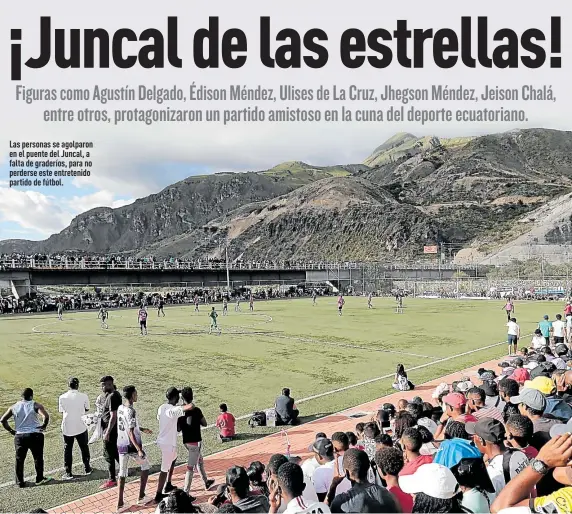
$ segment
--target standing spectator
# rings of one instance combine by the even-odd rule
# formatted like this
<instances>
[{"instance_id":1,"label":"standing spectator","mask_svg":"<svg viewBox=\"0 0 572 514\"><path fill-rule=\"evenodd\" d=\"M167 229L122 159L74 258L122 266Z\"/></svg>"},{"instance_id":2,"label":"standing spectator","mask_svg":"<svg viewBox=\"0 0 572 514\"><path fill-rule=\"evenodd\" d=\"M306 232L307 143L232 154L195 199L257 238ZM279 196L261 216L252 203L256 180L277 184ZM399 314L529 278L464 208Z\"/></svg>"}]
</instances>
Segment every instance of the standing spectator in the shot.
<instances>
[{"instance_id":1,"label":"standing spectator","mask_svg":"<svg viewBox=\"0 0 572 514\"><path fill-rule=\"evenodd\" d=\"M116 475L116 461L120 461L117 446L118 431L117 426L117 411L123 402L120 393L116 390L113 377L109 376L103 376L100 381L103 395L103 403L101 421L101 427L103 431L103 454L108 466L109 477L107 481L102 484L101 489L107 489L117 486Z\"/></svg>"},{"instance_id":2,"label":"standing spectator","mask_svg":"<svg viewBox=\"0 0 572 514\"><path fill-rule=\"evenodd\" d=\"M516 381L521 387L528 380L530 380L530 373L528 369L524 368L524 362L522 358L518 357L518 358L514 359L513 363L516 369L513 372L510 378Z\"/></svg>"},{"instance_id":3,"label":"standing spectator","mask_svg":"<svg viewBox=\"0 0 572 514\"><path fill-rule=\"evenodd\" d=\"M552 324L554 343L555 346L559 345L564 343L566 334L566 323L562 319L562 315L557 313L556 319Z\"/></svg>"},{"instance_id":4,"label":"standing spectator","mask_svg":"<svg viewBox=\"0 0 572 514\"><path fill-rule=\"evenodd\" d=\"M90 452L88 442L88 429L81 417L90 410L90 406L88 397L85 393L79 392L79 380L76 378L71 378L68 383L69 390L59 397L59 412L63 414L62 424L61 426L64 443L64 457L65 473L62 478L64 480L70 480L74 478L72 473L73 453L73 446L76 439L80 448L86 476L92 473L92 469L90 463Z\"/></svg>"},{"instance_id":5,"label":"standing spectator","mask_svg":"<svg viewBox=\"0 0 572 514\"><path fill-rule=\"evenodd\" d=\"M510 318L506 325L508 329L508 352L509 356L512 355L516 355L517 349L518 341L520 337L520 328L516 321L516 318Z\"/></svg>"},{"instance_id":6,"label":"standing spectator","mask_svg":"<svg viewBox=\"0 0 572 514\"><path fill-rule=\"evenodd\" d=\"M531 420L525 416L518 414L509 417L505 424L507 435L506 441L508 446L519 449L530 459L537 457L538 451L530 445L533 434L533 424Z\"/></svg>"},{"instance_id":7,"label":"standing spectator","mask_svg":"<svg viewBox=\"0 0 572 514\"><path fill-rule=\"evenodd\" d=\"M201 427L207 427L207 422L200 408L195 407L186 411L183 417L178 418L178 431L182 432L183 443L188 451L188 458L187 469L185 477L184 490L187 494L190 494L191 487L195 468L198 468L203 480L205 491L211 488L215 481L208 478L205 470L202 452L202 440ZM191 387L184 387L181 392L184 404L189 406L193 401L193 392ZM191 501L197 500L191 496Z\"/></svg>"},{"instance_id":8,"label":"standing spectator","mask_svg":"<svg viewBox=\"0 0 572 514\"><path fill-rule=\"evenodd\" d=\"M484 390L480 388L474 387L469 390L467 394L469 412L471 412L477 419L490 418L497 419L500 423L504 422L502 412L497 408L493 406L486 406L485 402L486 400L486 395Z\"/></svg>"},{"instance_id":9,"label":"standing spectator","mask_svg":"<svg viewBox=\"0 0 572 514\"><path fill-rule=\"evenodd\" d=\"M405 464L399 475L399 476L412 475L421 465L432 463L434 458L430 455L421 455L420 452L423 442L421 435L418 429L414 428L407 428L404 432L401 438L401 445L404 451L404 460Z\"/></svg>"},{"instance_id":10,"label":"standing spectator","mask_svg":"<svg viewBox=\"0 0 572 514\"><path fill-rule=\"evenodd\" d=\"M235 417L229 412L226 404L222 403L219 407L221 413L218 417L216 421L216 426L219 430L219 437L222 442L228 442L232 440L236 436L235 429Z\"/></svg>"},{"instance_id":11,"label":"standing spectator","mask_svg":"<svg viewBox=\"0 0 572 514\"><path fill-rule=\"evenodd\" d=\"M324 501L330 489L335 472L335 467L338 460L335 456L334 447L330 439L324 438L320 438L315 441L312 448L319 466L313 471L312 481L319 501ZM345 492L351 488L351 483L346 479L340 482L336 489L337 495Z\"/></svg>"},{"instance_id":12,"label":"standing spectator","mask_svg":"<svg viewBox=\"0 0 572 514\"><path fill-rule=\"evenodd\" d=\"M276 417L276 425L294 425L298 423L299 412L296 407L294 399L290 397L290 388L284 388L281 395L277 398L275 403Z\"/></svg>"},{"instance_id":13,"label":"standing spectator","mask_svg":"<svg viewBox=\"0 0 572 514\"><path fill-rule=\"evenodd\" d=\"M22 393L22 399L8 409L0 419L0 422L6 430L14 436L16 459L15 469L17 485L21 488L25 487L24 472L24 464L29 449L31 451L34 461L36 473L36 485L43 485L53 479L44 475L44 458L43 454L44 446L44 432L49 422L50 416L44 407L33 400L33 392L32 388L26 388ZM11 428L7 421L14 416L15 429ZM41 423L38 414L42 415L43 423Z\"/></svg>"},{"instance_id":14,"label":"standing spectator","mask_svg":"<svg viewBox=\"0 0 572 514\"><path fill-rule=\"evenodd\" d=\"M375 455L375 462L378 474L382 480L386 483L388 491L392 494L399 504L402 513L407 514L412 513L413 504L413 500L412 496L403 492L399 486L398 480L398 476L404 466L404 461L402 453L395 448L384 448L377 451Z\"/></svg>"},{"instance_id":15,"label":"standing spectator","mask_svg":"<svg viewBox=\"0 0 572 514\"><path fill-rule=\"evenodd\" d=\"M545 340L546 347L550 346L550 337L553 330L552 323L549 319L549 315L544 315L543 320L538 323L538 327L540 330Z\"/></svg>"}]
</instances>

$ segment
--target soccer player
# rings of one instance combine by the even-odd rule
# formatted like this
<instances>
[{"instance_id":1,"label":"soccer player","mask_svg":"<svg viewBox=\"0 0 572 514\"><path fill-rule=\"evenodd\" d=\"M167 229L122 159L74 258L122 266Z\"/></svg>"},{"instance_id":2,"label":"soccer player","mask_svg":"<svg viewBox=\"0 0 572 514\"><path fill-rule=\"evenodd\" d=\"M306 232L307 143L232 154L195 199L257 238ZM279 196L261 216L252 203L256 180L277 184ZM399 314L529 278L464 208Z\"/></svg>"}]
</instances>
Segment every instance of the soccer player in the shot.
<instances>
[{"instance_id":1,"label":"soccer player","mask_svg":"<svg viewBox=\"0 0 572 514\"><path fill-rule=\"evenodd\" d=\"M128 468L130 459L133 459L141 468L141 475L138 505L144 505L148 500L145 496L147 481L149 473L150 465L149 461L143 449L141 433L152 434L151 430L139 426L138 416L134 408L134 404L138 398L136 387L131 385L123 388L123 404L117 409L117 420L118 434L117 443L119 458L119 480L117 509L118 511L124 507L124 494L125 482L128 475Z\"/></svg>"},{"instance_id":2,"label":"soccer player","mask_svg":"<svg viewBox=\"0 0 572 514\"><path fill-rule=\"evenodd\" d=\"M312 295L312 305L315 306L317 302L316 303L317 297L317 295L315 290L313 290Z\"/></svg>"},{"instance_id":3,"label":"soccer player","mask_svg":"<svg viewBox=\"0 0 572 514\"><path fill-rule=\"evenodd\" d=\"M101 319L101 327L105 329L109 328L108 327L107 321L108 317L108 312L106 308L105 308L103 304L101 304L100 307L98 314L98 319Z\"/></svg>"},{"instance_id":4,"label":"soccer player","mask_svg":"<svg viewBox=\"0 0 572 514\"><path fill-rule=\"evenodd\" d=\"M237 296L237 298L235 308L235 312L241 312L240 303L240 296Z\"/></svg>"},{"instance_id":5,"label":"soccer player","mask_svg":"<svg viewBox=\"0 0 572 514\"><path fill-rule=\"evenodd\" d=\"M372 309L373 308L372 303L372 294L371 291L368 295L368 309Z\"/></svg>"},{"instance_id":6,"label":"soccer player","mask_svg":"<svg viewBox=\"0 0 572 514\"><path fill-rule=\"evenodd\" d=\"M512 315L514 312L514 305L512 299L509 297L506 302L502 309L506 312L507 316L507 321L510 322L511 320Z\"/></svg>"},{"instance_id":7,"label":"soccer player","mask_svg":"<svg viewBox=\"0 0 572 514\"><path fill-rule=\"evenodd\" d=\"M140 327L141 335L147 335L147 318L148 314L147 311L143 305L142 305L139 311L138 312L138 320Z\"/></svg>"},{"instance_id":8,"label":"soccer player","mask_svg":"<svg viewBox=\"0 0 572 514\"><path fill-rule=\"evenodd\" d=\"M339 316L342 316L342 310L345 303L345 301L341 292L338 298L337 303L338 312Z\"/></svg>"},{"instance_id":9,"label":"soccer player","mask_svg":"<svg viewBox=\"0 0 572 514\"><path fill-rule=\"evenodd\" d=\"M228 314L228 299L225 295L225 297L223 297L223 316L227 316Z\"/></svg>"},{"instance_id":10,"label":"soccer player","mask_svg":"<svg viewBox=\"0 0 572 514\"><path fill-rule=\"evenodd\" d=\"M213 330L213 328L218 331L218 332L220 336L221 331L217 324L217 319L218 315L216 311L214 306L213 305L211 312L210 311L209 316L211 319L211 323L209 331L209 334L211 334Z\"/></svg>"},{"instance_id":11,"label":"soccer player","mask_svg":"<svg viewBox=\"0 0 572 514\"><path fill-rule=\"evenodd\" d=\"M195 294L194 301L195 308L194 311L196 313L200 312L199 311L199 299L197 294Z\"/></svg>"},{"instance_id":12,"label":"soccer player","mask_svg":"<svg viewBox=\"0 0 572 514\"><path fill-rule=\"evenodd\" d=\"M251 292L249 303L249 309L252 313L254 309L254 298Z\"/></svg>"},{"instance_id":13,"label":"soccer player","mask_svg":"<svg viewBox=\"0 0 572 514\"><path fill-rule=\"evenodd\" d=\"M161 313L163 314L163 318L165 316L164 309L164 300L162 296L159 298L158 304L157 311L158 318Z\"/></svg>"},{"instance_id":14,"label":"soccer player","mask_svg":"<svg viewBox=\"0 0 572 514\"><path fill-rule=\"evenodd\" d=\"M396 312L399 313L403 313L403 296L400 294L398 294L397 299L396 297L397 303Z\"/></svg>"},{"instance_id":15,"label":"soccer player","mask_svg":"<svg viewBox=\"0 0 572 514\"><path fill-rule=\"evenodd\" d=\"M58 318L61 322L63 319L63 314L64 306L62 300L60 299L57 304L57 312Z\"/></svg>"}]
</instances>

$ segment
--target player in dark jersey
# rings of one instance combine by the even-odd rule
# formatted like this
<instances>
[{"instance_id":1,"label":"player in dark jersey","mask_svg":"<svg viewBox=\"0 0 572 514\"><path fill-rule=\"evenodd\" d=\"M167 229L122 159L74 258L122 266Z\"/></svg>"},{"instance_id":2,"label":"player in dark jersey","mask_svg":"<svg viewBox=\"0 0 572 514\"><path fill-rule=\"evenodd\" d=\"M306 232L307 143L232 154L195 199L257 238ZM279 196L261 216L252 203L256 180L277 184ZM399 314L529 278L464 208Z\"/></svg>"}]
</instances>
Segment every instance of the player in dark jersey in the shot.
<instances>
[{"instance_id":1,"label":"player in dark jersey","mask_svg":"<svg viewBox=\"0 0 572 514\"><path fill-rule=\"evenodd\" d=\"M194 312L197 313L199 312L199 299L198 295L195 295L194 298L194 303L195 307Z\"/></svg>"},{"instance_id":2,"label":"player in dark jersey","mask_svg":"<svg viewBox=\"0 0 572 514\"><path fill-rule=\"evenodd\" d=\"M98 314L98 319L101 319L101 327L105 329L109 328L108 327L107 321L108 317L109 317L108 312L103 303L100 307Z\"/></svg>"},{"instance_id":3,"label":"player in dark jersey","mask_svg":"<svg viewBox=\"0 0 572 514\"><path fill-rule=\"evenodd\" d=\"M228 299L225 295L225 297L223 297L223 316L227 316L228 314Z\"/></svg>"},{"instance_id":4,"label":"player in dark jersey","mask_svg":"<svg viewBox=\"0 0 572 514\"><path fill-rule=\"evenodd\" d=\"M160 297L158 301L157 312L157 314L159 317L162 312L164 318L165 315L164 310L164 302L163 297Z\"/></svg>"}]
</instances>

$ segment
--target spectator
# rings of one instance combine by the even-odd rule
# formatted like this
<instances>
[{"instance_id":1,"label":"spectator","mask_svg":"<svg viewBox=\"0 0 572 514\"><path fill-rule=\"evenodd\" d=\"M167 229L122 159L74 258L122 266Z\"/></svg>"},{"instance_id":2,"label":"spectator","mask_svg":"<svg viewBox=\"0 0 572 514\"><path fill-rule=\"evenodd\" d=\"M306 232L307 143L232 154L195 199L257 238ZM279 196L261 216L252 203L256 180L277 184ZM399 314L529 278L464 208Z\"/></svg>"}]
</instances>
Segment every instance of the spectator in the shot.
<instances>
[{"instance_id":1,"label":"spectator","mask_svg":"<svg viewBox=\"0 0 572 514\"><path fill-rule=\"evenodd\" d=\"M330 439L320 438L315 441L312 448L316 458L320 466L314 470L312 481L319 501L324 501L332 483L334 475L334 470L336 462L340 460L335 458L334 447ZM336 494L340 494L350 489L351 485L348 479L344 479L337 485Z\"/></svg>"},{"instance_id":2,"label":"spectator","mask_svg":"<svg viewBox=\"0 0 572 514\"><path fill-rule=\"evenodd\" d=\"M466 429L469 434L473 435L473 441L478 449L485 457L488 462L487 467L487 471L495 490L495 494L499 494L502 489L510 479L514 478L528 464L528 459L524 453L518 450L508 450L504 443L506 432L502 423L496 419L488 418L484 418L476 423L472 422L466 424ZM509 456L505 461L505 453Z\"/></svg>"},{"instance_id":3,"label":"spectator","mask_svg":"<svg viewBox=\"0 0 572 514\"><path fill-rule=\"evenodd\" d=\"M283 512L287 514L319 512L324 513L330 513L329 507L323 503L315 501L310 501L303 495L306 485L304 481L304 475L301 468L296 464L288 462L280 466L277 473L276 480L271 484L270 499L270 513L277 513L282 505L285 505Z\"/></svg>"},{"instance_id":4,"label":"spectator","mask_svg":"<svg viewBox=\"0 0 572 514\"><path fill-rule=\"evenodd\" d=\"M398 476L404 466L404 461L402 453L395 448L382 448L377 451L375 455L375 462L378 475L385 483L389 492L393 495L400 507L401 511L405 514L411 513L413 506L413 499L410 495L403 492L399 486L398 480Z\"/></svg>"},{"instance_id":5,"label":"spectator","mask_svg":"<svg viewBox=\"0 0 572 514\"><path fill-rule=\"evenodd\" d=\"M422 466L412 475L400 476L399 481L399 485L404 492L415 496L412 513L458 513L462 512L460 504L460 488L453 474L447 467L433 463Z\"/></svg>"},{"instance_id":6,"label":"spectator","mask_svg":"<svg viewBox=\"0 0 572 514\"><path fill-rule=\"evenodd\" d=\"M413 383L409 380L403 364L398 364L395 375L394 379L393 388L399 391L408 391L414 389Z\"/></svg>"},{"instance_id":7,"label":"spectator","mask_svg":"<svg viewBox=\"0 0 572 514\"><path fill-rule=\"evenodd\" d=\"M336 464L335 474L328 492L326 503L330 505L331 513L354 512L398 512L398 505L391 493L379 485L369 483L367 479L370 463L367 454L362 451L353 449L347 451L343 460L343 469L345 473L339 468L339 464ZM351 482L351 489L343 493L337 493L337 487L348 478Z\"/></svg>"},{"instance_id":8,"label":"spectator","mask_svg":"<svg viewBox=\"0 0 572 514\"><path fill-rule=\"evenodd\" d=\"M549 319L549 315L544 315L543 320L539 322L538 327L541 333L545 340L545 345L547 348L550 344L550 337L553 329L552 327L552 323Z\"/></svg>"},{"instance_id":9,"label":"spectator","mask_svg":"<svg viewBox=\"0 0 572 514\"><path fill-rule=\"evenodd\" d=\"M505 405L503 409L503 419L506 420L511 415L515 414L519 414L518 407L510 403L510 398L518 395L519 391L519 386L517 382L509 378L505 378L499 382L499 394L503 402L505 402Z\"/></svg>"},{"instance_id":10,"label":"spectator","mask_svg":"<svg viewBox=\"0 0 572 514\"><path fill-rule=\"evenodd\" d=\"M119 460L117 445L118 430L117 429L117 411L122 402L121 394L116 390L113 377L109 376L104 376L100 380L103 398L102 414L101 419L101 427L103 431L103 455L107 463L109 476L108 480L103 483L100 488L105 489L111 488L117 486L116 475L116 464Z\"/></svg>"},{"instance_id":11,"label":"spectator","mask_svg":"<svg viewBox=\"0 0 572 514\"><path fill-rule=\"evenodd\" d=\"M228 442L234 439L236 435L235 428L235 417L228 411L227 404L223 403L219 405L220 413L217 419L215 424L219 431L219 437L222 442Z\"/></svg>"},{"instance_id":12,"label":"spectator","mask_svg":"<svg viewBox=\"0 0 572 514\"><path fill-rule=\"evenodd\" d=\"M321 465L316 458L315 453L313 457L303 462L301 466L303 470L306 477L311 480L313 476L314 471ZM316 434L315 441L322 438L326 439L326 435L322 433ZM308 452L313 452L314 443L308 447Z\"/></svg>"},{"instance_id":13,"label":"spectator","mask_svg":"<svg viewBox=\"0 0 572 514\"><path fill-rule=\"evenodd\" d=\"M34 401L32 388L26 388L22 393L22 399L8 409L0 419L0 423L8 432L14 436L15 454L16 462L15 466L16 480L19 487L23 488L26 484L24 478L24 466L28 450L30 450L33 456L36 474L36 485L42 485L49 482L53 479L44 475L44 432L48 425L50 417L43 405ZM14 416L15 429L11 428L7 421ZM44 422L40 422L38 414L42 416Z\"/></svg>"},{"instance_id":14,"label":"spectator","mask_svg":"<svg viewBox=\"0 0 572 514\"><path fill-rule=\"evenodd\" d=\"M420 434L423 443L419 453L422 455L434 455L438 450L438 446L435 445L434 439L432 434L430 430L424 426L421 425L416 427Z\"/></svg>"},{"instance_id":15,"label":"spectator","mask_svg":"<svg viewBox=\"0 0 572 514\"><path fill-rule=\"evenodd\" d=\"M394 425L394 443L400 440L403 433L407 428L411 428L415 426L416 422L414 418L408 413L403 411L397 413Z\"/></svg>"},{"instance_id":16,"label":"spectator","mask_svg":"<svg viewBox=\"0 0 572 514\"><path fill-rule=\"evenodd\" d=\"M265 496L269 496L269 492L267 484L264 480L265 472L265 466L259 461L255 461L250 463L250 464L246 471L250 482L250 489L251 493L256 495L261 494Z\"/></svg>"},{"instance_id":17,"label":"spectator","mask_svg":"<svg viewBox=\"0 0 572 514\"><path fill-rule=\"evenodd\" d=\"M554 344L556 348L557 347L565 342L566 330L566 323L562 319L562 314L556 314L556 320L552 324Z\"/></svg>"},{"instance_id":18,"label":"spectator","mask_svg":"<svg viewBox=\"0 0 572 514\"><path fill-rule=\"evenodd\" d=\"M350 431L346 432L346 434L348 438L350 448L356 448L358 445L358 439L355 433Z\"/></svg>"},{"instance_id":19,"label":"spectator","mask_svg":"<svg viewBox=\"0 0 572 514\"><path fill-rule=\"evenodd\" d=\"M373 460L375 454L376 448L376 443L375 439L381 434L380 430L376 423L367 423L364 428L364 438L363 442L364 450L367 453L370 460Z\"/></svg>"},{"instance_id":20,"label":"spectator","mask_svg":"<svg viewBox=\"0 0 572 514\"><path fill-rule=\"evenodd\" d=\"M524 362L522 358L518 357L518 358L514 359L513 363L515 367L515 369L512 374L510 378L514 380L521 386L523 385L525 381L530 380L530 373L528 369L524 368Z\"/></svg>"},{"instance_id":21,"label":"spectator","mask_svg":"<svg viewBox=\"0 0 572 514\"><path fill-rule=\"evenodd\" d=\"M226 471L226 484L228 492L228 496L232 504L239 508L243 513L268 513L270 508L268 500L265 496L261 495L253 496L249 495L249 490L250 482L246 471L243 467L235 466Z\"/></svg>"},{"instance_id":22,"label":"spectator","mask_svg":"<svg viewBox=\"0 0 572 514\"><path fill-rule=\"evenodd\" d=\"M286 457L280 454L276 454L271 457L266 469L267 478L266 482L277 481L278 471L281 466L289 460ZM318 498L312 481L313 469L312 470L312 475L307 476L303 469L303 477L305 485L302 495L306 500L307 502L312 503L318 502Z\"/></svg>"},{"instance_id":23,"label":"spectator","mask_svg":"<svg viewBox=\"0 0 572 514\"><path fill-rule=\"evenodd\" d=\"M430 455L421 455L420 452L423 442L421 435L418 429L414 428L407 428L403 433L401 440L401 445L404 451L404 467L400 473L400 476L411 475L422 465L432 463L434 458Z\"/></svg>"},{"instance_id":24,"label":"spectator","mask_svg":"<svg viewBox=\"0 0 572 514\"><path fill-rule=\"evenodd\" d=\"M485 392L485 407L494 407L503 412L506 402L501 399L499 392L499 388L497 382L493 381L484 381L480 388Z\"/></svg>"},{"instance_id":25,"label":"spectator","mask_svg":"<svg viewBox=\"0 0 572 514\"><path fill-rule=\"evenodd\" d=\"M474 387L468 391L467 395L468 403L468 410L479 420L485 418L491 418L496 419L503 424L504 421L501 410L493 406L487 407L485 403L486 399L486 395L484 390L480 388Z\"/></svg>"},{"instance_id":26,"label":"spectator","mask_svg":"<svg viewBox=\"0 0 572 514\"><path fill-rule=\"evenodd\" d=\"M349 439L345 432L336 432L331 436L332 443L334 447L334 452L341 456L343 456L345 452L349 449Z\"/></svg>"},{"instance_id":27,"label":"spectator","mask_svg":"<svg viewBox=\"0 0 572 514\"><path fill-rule=\"evenodd\" d=\"M399 399L397 405L397 412L396 414L400 412L405 411L409 402L405 399Z\"/></svg>"},{"instance_id":28,"label":"spectator","mask_svg":"<svg viewBox=\"0 0 572 514\"><path fill-rule=\"evenodd\" d=\"M565 402L563 398L557 395L555 381L564 374L562 373L555 372L552 378L541 376L535 378L526 384L525 387L535 389L541 392L546 398L546 407L544 411L544 415L549 415L566 421L572 417L572 408Z\"/></svg>"},{"instance_id":29,"label":"spectator","mask_svg":"<svg viewBox=\"0 0 572 514\"><path fill-rule=\"evenodd\" d=\"M182 489L175 489L165 498L158 504L155 513L162 514L195 513L199 511L194 507L188 494L186 494Z\"/></svg>"},{"instance_id":30,"label":"spectator","mask_svg":"<svg viewBox=\"0 0 572 514\"><path fill-rule=\"evenodd\" d=\"M62 478L64 480L69 480L74 478L72 473L73 455L73 446L76 439L80 448L86 476L92 473L92 469L90 463L90 452L88 442L88 429L82 418L89 410L90 406L88 397L85 393L79 392L79 380L76 378L71 378L68 383L69 390L58 398L59 412L62 413L62 423L61 427L64 441L64 460L65 472Z\"/></svg>"},{"instance_id":31,"label":"spectator","mask_svg":"<svg viewBox=\"0 0 572 514\"><path fill-rule=\"evenodd\" d=\"M393 448L393 441L390 435L388 434L379 434L375 439L376 447L376 451L377 451L382 448Z\"/></svg>"},{"instance_id":32,"label":"spectator","mask_svg":"<svg viewBox=\"0 0 572 514\"><path fill-rule=\"evenodd\" d=\"M467 432L465 428L465 423L458 421L450 420L447 424L444 432L444 436L445 440L457 438L468 440L472 438Z\"/></svg>"},{"instance_id":33,"label":"spectator","mask_svg":"<svg viewBox=\"0 0 572 514\"><path fill-rule=\"evenodd\" d=\"M533 424L531 420L525 416L518 414L509 417L505 424L507 437L506 436L507 446L519 449L530 459L537 457L538 451L530 445L533 434Z\"/></svg>"},{"instance_id":34,"label":"spectator","mask_svg":"<svg viewBox=\"0 0 572 514\"><path fill-rule=\"evenodd\" d=\"M423 408L422 404L411 402L407 405L406 410L406 412L410 414L417 424L417 420L422 417L423 412Z\"/></svg>"},{"instance_id":35,"label":"spectator","mask_svg":"<svg viewBox=\"0 0 572 514\"><path fill-rule=\"evenodd\" d=\"M299 412L296 408L294 399L290 397L290 388L284 388L281 395L276 400L275 404L276 416L277 416L276 423L278 425L294 425L298 423Z\"/></svg>"},{"instance_id":36,"label":"spectator","mask_svg":"<svg viewBox=\"0 0 572 514\"><path fill-rule=\"evenodd\" d=\"M538 450L550 439L550 430L552 426L563 423L560 420L546 418L543 416L546 406L546 398L541 392L535 389L528 388L524 388L519 395L511 398L511 403L518 405L519 412L531 420L533 424L533 435L531 445Z\"/></svg>"},{"instance_id":37,"label":"spectator","mask_svg":"<svg viewBox=\"0 0 572 514\"><path fill-rule=\"evenodd\" d=\"M546 341L542 333L541 329L537 328L534 333L531 343L531 349L538 350L536 351L540 350L546 346Z\"/></svg>"}]
</instances>

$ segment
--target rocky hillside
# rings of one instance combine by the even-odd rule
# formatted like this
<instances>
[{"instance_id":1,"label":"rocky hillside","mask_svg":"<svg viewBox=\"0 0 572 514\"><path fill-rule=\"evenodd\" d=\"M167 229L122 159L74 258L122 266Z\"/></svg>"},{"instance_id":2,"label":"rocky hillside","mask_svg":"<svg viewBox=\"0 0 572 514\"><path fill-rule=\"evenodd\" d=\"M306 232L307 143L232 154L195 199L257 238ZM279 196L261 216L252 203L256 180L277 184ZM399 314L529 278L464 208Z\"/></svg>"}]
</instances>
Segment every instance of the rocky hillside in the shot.
<instances>
[{"instance_id":1,"label":"rocky hillside","mask_svg":"<svg viewBox=\"0 0 572 514\"><path fill-rule=\"evenodd\" d=\"M381 145L360 165L316 167L300 162L289 162L261 172L220 174L190 178L175 184L156 194L119 209L94 209L75 218L69 227L45 241L33 244L15 240L0 242L0 253L18 247L44 252L78 249L94 252L134 251L142 255L151 253L164 256L218 257L228 244L233 258L362 259L417 256L425 244L444 242L467 247L469 254L485 259L509 246L523 247L519 239L530 232L527 244L572 245L572 199L572 133L540 129L529 129L472 138L442 139L432 136L418 138L410 134L398 134Z\"/></svg>"}]
</instances>

